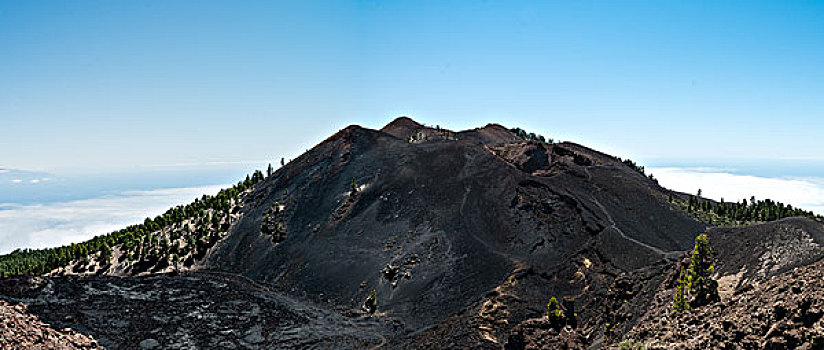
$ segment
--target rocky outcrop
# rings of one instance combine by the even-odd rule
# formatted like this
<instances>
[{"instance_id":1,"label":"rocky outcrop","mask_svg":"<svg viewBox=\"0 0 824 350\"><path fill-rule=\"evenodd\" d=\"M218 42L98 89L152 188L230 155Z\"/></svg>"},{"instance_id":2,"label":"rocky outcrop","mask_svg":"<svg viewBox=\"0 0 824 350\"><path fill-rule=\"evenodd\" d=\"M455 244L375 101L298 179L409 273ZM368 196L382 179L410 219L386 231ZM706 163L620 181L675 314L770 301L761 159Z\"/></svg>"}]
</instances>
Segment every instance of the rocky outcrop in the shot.
<instances>
[{"instance_id":1,"label":"rocky outcrop","mask_svg":"<svg viewBox=\"0 0 824 350\"><path fill-rule=\"evenodd\" d=\"M545 349L584 350L585 346L586 338L580 334L577 330L569 326L559 328L555 327L547 318L535 318L521 323L515 327L504 346L504 350L534 350Z\"/></svg>"},{"instance_id":2,"label":"rocky outcrop","mask_svg":"<svg viewBox=\"0 0 824 350\"><path fill-rule=\"evenodd\" d=\"M263 221L261 225L261 233L262 233L271 237L273 243L279 243L285 240L288 232L284 222L282 221L284 206L283 206L277 202L266 212Z\"/></svg>"},{"instance_id":3,"label":"rocky outcrop","mask_svg":"<svg viewBox=\"0 0 824 350\"><path fill-rule=\"evenodd\" d=\"M720 302L678 314L672 312L672 291L662 291L653 306L636 327L626 334L627 338L639 339L647 344L650 349L804 349L811 350L824 348L824 297L824 260L813 264L797 268L759 283L745 286L729 298Z\"/></svg>"},{"instance_id":4,"label":"rocky outcrop","mask_svg":"<svg viewBox=\"0 0 824 350\"><path fill-rule=\"evenodd\" d=\"M0 349L104 349L92 337L78 332L70 328L65 328L58 330L43 322L36 316L28 312L26 305L22 304L11 304L0 299Z\"/></svg>"}]
</instances>

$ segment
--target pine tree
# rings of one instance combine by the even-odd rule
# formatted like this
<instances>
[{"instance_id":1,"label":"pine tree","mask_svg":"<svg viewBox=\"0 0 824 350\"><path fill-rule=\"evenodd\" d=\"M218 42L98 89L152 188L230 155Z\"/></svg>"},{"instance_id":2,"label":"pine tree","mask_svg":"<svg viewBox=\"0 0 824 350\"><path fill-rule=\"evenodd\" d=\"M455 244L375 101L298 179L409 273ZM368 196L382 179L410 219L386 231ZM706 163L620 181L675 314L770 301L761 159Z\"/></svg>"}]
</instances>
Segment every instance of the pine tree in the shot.
<instances>
[{"instance_id":1,"label":"pine tree","mask_svg":"<svg viewBox=\"0 0 824 350\"><path fill-rule=\"evenodd\" d=\"M560 305L556 297L551 297L547 305L547 316L551 319L559 319L563 317L563 310L561 310Z\"/></svg>"},{"instance_id":2,"label":"pine tree","mask_svg":"<svg viewBox=\"0 0 824 350\"><path fill-rule=\"evenodd\" d=\"M702 306L718 300L717 285L717 281L711 279L714 269L714 265L711 260L712 250L708 238L706 234L702 234L695 238L695 244L689 267L687 273L687 280L689 284L689 292L692 297L690 304L692 306Z\"/></svg>"},{"instance_id":3,"label":"pine tree","mask_svg":"<svg viewBox=\"0 0 824 350\"><path fill-rule=\"evenodd\" d=\"M682 267L679 275L679 279L677 283L676 290L674 297L673 307L676 313L679 313L690 309L690 306L686 296L688 289L684 268Z\"/></svg>"},{"instance_id":4,"label":"pine tree","mask_svg":"<svg viewBox=\"0 0 824 350\"><path fill-rule=\"evenodd\" d=\"M706 234L702 234L695 238L695 244L689 265L686 271L682 267L677 284L673 302L673 309L677 312L681 312L696 307L700 307L719 300L717 289L718 285L716 281L710 278L715 269L711 259L712 250L708 238Z\"/></svg>"},{"instance_id":5,"label":"pine tree","mask_svg":"<svg viewBox=\"0 0 824 350\"><path fill-rule=\"evenodd\" d=\"M693 196L691 195L690 195L688 203L688 212L692 212L695 205L695 200Z\"/></svg>"},{"instance_id":6,"label":"pine tree","mask_svg":"<svg viewBox=\"0 0 824 350\"><path fill-rule=\"evenodd\" d=\"M102 262L106 264L109 260L112 254L112 250L110 246L108 244L104 243L103 242L103 246L101 248L101 254Z\"/></svg>"},{"instance_id":7,"label":"pine tree","mask_svg":"<svg viewBox=\"0 0 824 350\"><path fill-rule=\"evenodd\" d=\"M376 312L378 304L377 299L376 291L375 288L372 288L369 295L366 299L364 303L364 308L368 313L372 314Z\"/></svg>"},{"instance_id":8,"label":"pine tree","mask_svg":"<svg viewBox=\"0 0 824 350\"><path fill-rule=\"evenodd\" d=\"M354 198L358 193L358 185L356 179L353 177L351 180L350 193L350 197Z\"/></svg>"}]
</instances>

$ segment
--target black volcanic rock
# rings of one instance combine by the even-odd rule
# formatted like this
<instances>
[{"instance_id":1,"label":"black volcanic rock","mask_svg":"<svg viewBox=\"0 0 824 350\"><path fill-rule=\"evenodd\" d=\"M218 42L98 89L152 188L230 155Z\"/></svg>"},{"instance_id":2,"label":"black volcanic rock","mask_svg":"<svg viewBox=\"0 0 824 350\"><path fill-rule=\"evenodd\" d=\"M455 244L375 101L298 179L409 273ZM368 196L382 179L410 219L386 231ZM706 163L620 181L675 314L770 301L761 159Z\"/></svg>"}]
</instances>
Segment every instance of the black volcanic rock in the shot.
<instances>
[{"instance_id":1,"label":"black volcanic rock","mask_svg":"<svg viewBox=\"0 0 824 350\"><path fill-rule=\"evenodd\" d=\"M729 228L714 228L708 232L717 255L725 257L717 266L717 272L721 275L733 275L741 272L743 280L763 280L798 267L810 264L824 258L824 225L814 219L800 218L788 218L772 222L747 227Z\"/></svg>"},{"instance_id":2,"label":"black volcanic rock","mask_svg":"<svg viewBox=\"0 0 824 350\"><path fill-rule=\"evenodd\" d=\"M92 333L105 348L117 349L266 348L303 348L309 346L317 349L362 348L379 344L390 325L383 324L384 320L352 315L346 317L313 304L282 296L267 287L239 276L216 272L175 275L160 275L123 278L104 276L92 276L80 279L66 277L50 278L40 287L5 296L29 305L29 311L41 315L55 328L71 327L83 333Z\"/></svg>"},{"instance_id":3,"label":"black volcanic rock","mask_svg":"<svg viewBox=\"0 0 824 350\"><path fill-rule=\"evenodd\" d=\"M397 118L385 126L380 130L382 132L400 139L405 140L414 135L419 131L426 128L424 126L418 123L412 119L404 116Z\"/></svg>"},{"instance_id":4,"label":"black volcanic rock","mask_svg":"<svg viewBox=\"0 0 824 350\"><path fill-rule=\"evenodd\" d=\"M539 326L546 323L546 319L535 319L519 324L510 334L507 346L522 349L571 348L564 343L578 335L588 336L590 349L617 348L620 341L631 340L646 344L647 348L660 350L671 349L820 349L824 348L824 266L818 254L822 246L818 239L824 225L816 219L793 218L740 228L714 228L709 231L710 242L715 247L714 260L718 268L714 277L720 281L721 301L679 313L673 311L673 297L679 271L690 262L686 252L681 261L650 266L622 274L613 280L601 309L604 316L599 320L600 324L585 323L569 333L572 337L560 338L558 331Z\"/></svg>"},{"instance_id":5,"label":"black volcanic rock","mask_svg":"<svg viewBox=\"0 0 824 350\"><path fill-rule=\"evenodd\" d=\"M210 264L312 298L327 300L341 307L358 308L372 287L378 291L379 311L397 318L410 333L444 322L450 315L469 313L479 301L513 275L515 269L528 269L532 273L513 277L530 290L517 290L522 301L510 307L510 325L534 316L550 296L576 296L586 300L597 291L605 292L615 274L632 270L681 253L706 226L669 207L664 190L614 158L574 144L553 145L522 141L504 128L496 125L457 134L457 139L436 137L410 142L409 136L431 129L401 117L379 131L356 127L346 128L293 161L257 187L249 198L260 198L244 204L241 218L221 245L210 257ZM259 233L264 213L276 201L285 206L289 236L277 245ZM409 278L385 278L386 266L400 266L413 255L420 261L405 271ZM508 140L514 147L528 146L521 156L508 157L486 146L492 143L505 148ZM352 178L364 187L353 202L348 198ZM581 283L571 284L577 273L585 275ZM597 316L598 312L584 310L582 318ZM584 259L591 265L581 271Z\"/></svg>"},{"instance_id":6,"label":"black volcanic rock","mask_svg":"<svg viewBox=\"0 0 824 350\"><path fill-rule=\"evenodd\" d=\"M794 218L776 222L735 229L735 237L726 230L714 229L710 231L711 242L716 242L720 284L730 283L729 290L722 294L720 302L678 314L672 313L673 286L666 283L662 285L635 327L625 335L629 338L640 339L649 345L649 349L824 349L824 286L824 260L804 260L811 256L796 249L793 245L781 246L791 236L808 242L818 250L822 247L817 241L808 239L824 229L824 225L811 219ZM733 254L731 242L749 242L750 246L737 245L739 251L753 249L752 256L740 253ZM782 267L771 272L763 269L763 256L769 256L767 267ZM729 270L739 265L744 271ZM776 244L764 244L777 237ZM761 243L756 249L751 245L757 242ZM756 273L747 273L750 268Z\"/></svg>"},{"instance_id":7,"label":"black volcanic rock","mask_svg":"<svg viewBox=\"0 0 824 350\"><path fill-rule=\"evenodd\" d=\"M521 141L521 138L516 135L508 129L498 124L489 124L484 127L460 132L458 134L460 138L474 140L486 145L494 145L514 142Z\"/></svg>"}]
</instances>

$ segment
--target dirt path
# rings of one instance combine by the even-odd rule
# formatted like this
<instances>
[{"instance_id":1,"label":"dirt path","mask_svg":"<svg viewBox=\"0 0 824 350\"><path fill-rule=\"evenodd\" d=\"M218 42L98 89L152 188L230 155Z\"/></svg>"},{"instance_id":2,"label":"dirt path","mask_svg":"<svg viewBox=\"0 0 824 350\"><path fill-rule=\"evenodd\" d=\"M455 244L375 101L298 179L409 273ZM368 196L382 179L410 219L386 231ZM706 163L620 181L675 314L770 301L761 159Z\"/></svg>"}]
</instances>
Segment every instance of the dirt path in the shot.
<instances>
[{"instance_id":1,"label":"dirt path","mask_svg":"<svg viewBox=\"0 0 824 350\"><path fill-rule=\"evenodd\" d=\"M614 229L621 237L627 240L654 252L655 253L661 255L667 259L675 259L681 256L682 251L664 251L661 249L636 239L625 234L617 225L612 216L595 195L593 193L592 199L593 201L605 215L610 223L610 228ZM583 168L588 177L588 180L592 181L592 176L587 166ZM597 191L602 191L599 187L593 183L593 185Z\"/></svg>"}]
</instances>

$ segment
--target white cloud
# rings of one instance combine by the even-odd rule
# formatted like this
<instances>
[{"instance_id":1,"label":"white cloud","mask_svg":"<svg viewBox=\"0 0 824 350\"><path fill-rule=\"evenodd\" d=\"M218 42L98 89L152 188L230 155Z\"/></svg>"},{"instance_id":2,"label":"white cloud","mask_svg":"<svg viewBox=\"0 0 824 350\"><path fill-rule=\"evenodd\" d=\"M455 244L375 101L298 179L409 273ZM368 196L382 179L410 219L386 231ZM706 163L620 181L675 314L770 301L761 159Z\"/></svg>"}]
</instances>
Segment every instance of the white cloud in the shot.
<instances>
[{"instance_id":1,"label":"white cloud","mask_svg":"<svg viewBox=\"0 0 824 350\"><path fill-rule=\"evenodd\" d=\"M42 182L48 182L53 181L56 179L54 178L48 177L44 177L42 178L36 178L24 180L25 179L11 179L10 182L17 184L27 182L25 183L34 184L38 184Z\"/></svg>"},{"instance_id":2,"label":"white cloud","mask_svg":"<svg viewBox=\"0 0 824 350\"><path fill-rule=\"evenodd\" d=\"M812 210L817 214L824 214L824 178L772 178L731 174L723 169L666 167L664 168L647 168L648 172L653 173L662 186L686 193L696 193L698 189L702 189L702 196L717 200L723 198L727 201L740 201L754 196L758 199L771 199L808 210Z\"/></svg>"},{"instance_id":3,"label":"white cloud","mask_svg":"<svg viewBox=\"0 0 824 350\"><path fill-rule=\"evenodd\" d=\"M7 169L6 169L0 169L0 174L5 173L7 173L11 171Z\"/></svg>"},{"instance_id":4,"label":"white cloud","mask_svg":"<svg viewBox=\"0 0 824 350\"><path fill-rule=\"evenodd\" d=\"M205 194L214 194L227 185L165 189L149 191L128 191L116 196L38 205L0 205L0 254L7 253L17 248L38 248L58 246L81 241L122 228L128 225L141 222L147 217L153 217L166 211L169 207L188 203Z\"/></svg>"}]
</instances>

